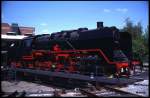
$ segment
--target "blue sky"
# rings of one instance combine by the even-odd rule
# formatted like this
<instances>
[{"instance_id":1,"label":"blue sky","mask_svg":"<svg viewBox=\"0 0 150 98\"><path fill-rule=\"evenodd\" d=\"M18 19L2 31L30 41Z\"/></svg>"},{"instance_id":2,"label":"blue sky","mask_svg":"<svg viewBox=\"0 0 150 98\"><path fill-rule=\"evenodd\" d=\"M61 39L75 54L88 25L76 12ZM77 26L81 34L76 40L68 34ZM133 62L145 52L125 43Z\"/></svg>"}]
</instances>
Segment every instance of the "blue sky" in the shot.
<instances>
[{"instance_id":1,"label":"blue sky","mask_svg":"<svg viewBox=\"0 0 150 98\"><path fill-rule=\"evenodd\" d=\"M2 22L5 22L10 24L13 23L17 23L21 26L28 26L35 27L35 34L39 34L46 33L50 34L50 33L59 31L64 30L76 29L82 27L86 27L90 29L92 29L96 28L96 22L98 21L102 21L104 22L104 26L115 26L119 28L121 28L125 25L124 22L127 17L131 17L130 18L134 23L141 22L144 29L147 27L148 23L148 2L146 1L3 1L2 4Z\"/></svg>"}]
</instances>

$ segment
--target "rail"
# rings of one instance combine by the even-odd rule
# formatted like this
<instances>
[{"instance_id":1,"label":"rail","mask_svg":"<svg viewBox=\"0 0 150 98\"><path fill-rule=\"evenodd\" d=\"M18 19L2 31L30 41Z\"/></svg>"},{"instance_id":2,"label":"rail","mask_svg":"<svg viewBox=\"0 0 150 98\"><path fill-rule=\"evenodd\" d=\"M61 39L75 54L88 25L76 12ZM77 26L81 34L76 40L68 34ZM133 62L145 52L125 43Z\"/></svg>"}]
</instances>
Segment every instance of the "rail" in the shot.
<instances>
[{"instance_id":1,"label":"rail","mask_svg":"<svg viewBox=\"0 0 150 98\"><path fill-rule=\"evenodd\" d=\"M143 96L131 93L131 92L124 91L119 89L114 88L116 87L110 87L112 86L105 85L104 88L118 92L124 94L130 95L136 97L143 97Z\"/></svg>"},{"instance_id":2,"label":"rail","mask_svg":"<svg viewBox=\"0 0 150 98\"><path fill-rule=\"evenodd\" d=\"M97 95L85 90L80 88L79 91L80 89L81 93L87 95L89 97L100 97L98 96Z\"/></svg>"}]
</instances>

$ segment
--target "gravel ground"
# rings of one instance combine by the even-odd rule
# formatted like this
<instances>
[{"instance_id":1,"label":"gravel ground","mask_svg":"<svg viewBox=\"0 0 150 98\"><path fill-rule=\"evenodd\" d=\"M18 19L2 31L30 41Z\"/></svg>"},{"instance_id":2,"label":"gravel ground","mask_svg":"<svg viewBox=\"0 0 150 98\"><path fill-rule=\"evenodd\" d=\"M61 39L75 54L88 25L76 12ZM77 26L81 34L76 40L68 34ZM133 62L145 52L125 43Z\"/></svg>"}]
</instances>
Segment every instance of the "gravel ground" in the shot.
<instances>
[{"instance_id":1,"label":"gravel ground","mask_svg":"<svg viewBox=\"0 0 150 98\"><path fill-rule=\"evenodd\" d=\"M141 95L145 97L148 97L149 95L149 80L142 80L144 81L136 82L133 84L129 85L126 87L120 88L121 90L129 92L136 94Z\"/></svg>"},{"instance_id":2,"label":"gravel ground","mask_svg":"<svg viewBox=\"0 0 150 98\"><path fill-rule=\"evenodd\" d=\"M18 92L27 91L25 92L35 93L43 91L44 92L55 92L53 91L57 90L52 87L50 87L42 85L35 83L28 82L24 81L14 82L16 81L1 81L1 90L4 92L13 92L17 90ZM148 75L149 77L148 73L150 72L146 71L148 72L144 72L139 75L135 75L132 77L140 78L144 78L144 80L139 82L135 82L134 84L129 85L125 87L119 88L118 89L125 91L131 92L132 93L141 95L145 97L148 97L149 95L149 80ZM60 95L63 97L85 97L85 95L84 95L79 92L78 92L71 90L73 91L66 91L66 93ZM106 91L104 89L95 93L98 95L112 95L116 94L114 92L110 92ZM34 97L34 94L33 95ZM46 97L46 94L45 95Z\"/></svg>"},{"instance_id":3,"label":"gravel ground","mask_svg":"<svg viewBox=\"0 0 150 98\"><path fill-rule=\"evenodd\" d=\"M4 81L2 81L1 83L1 87L3 92L13 92L17 90L19 92L25 91L28 92L37 92L41 91L45 92L49 91L53 91L55 90L51 87L44 86L39 84L28 82L22 81L16 82L12 81L14 82Z\"/></svg>"},{"instance_id":4,"label":"gravel ground","mask_svg":"<svg viewBox=\"0 0 150 98\"><path fill-rule=\"evenodd\" d=\"M55 89L51 87L44 86L39 84L28 82L22 81L18 82L14 82L2 81L1 83L2 91L7 92L13 92L17 90L18 92L22 92L23 90L27 92L34 93L40 92L41 91L46 92L54 92L55 90L59 91L61 89ZM133 83L135 84L130 85L126 86L128 87L116 88L124 91L132 92L132 93L141 95L147 97L149 96L149 91L148 87L149 83L149 80L144 80L142 81ZM81 92L73 90L66 90L65 92L67 93L61 93L60 96L63 97L86 97L86 95L81 94ZM105 95L110 96L112 96L117 94L114 92L108 91L104 89L100 89L102 90L95 92L97 91L94 91L96 95L105 96ZM30 94L30 96L39 96L35 94L34 94ZM43 93L43 97L44 96L48 96L47 93L44 95ZM48 93L49 94L51 93Z\"/></svg>"},{"instance_id":5,"label":"gravel ground","mask_svg":"<svg viewBox=\"0 0 150 98\"><path fill-rule=\"evenodd\" d=\"M64 94L61 94L61 97L87 97L87 96L80 93L81 92L75 92L71 91Z\"/></svg>"}]
</instances>

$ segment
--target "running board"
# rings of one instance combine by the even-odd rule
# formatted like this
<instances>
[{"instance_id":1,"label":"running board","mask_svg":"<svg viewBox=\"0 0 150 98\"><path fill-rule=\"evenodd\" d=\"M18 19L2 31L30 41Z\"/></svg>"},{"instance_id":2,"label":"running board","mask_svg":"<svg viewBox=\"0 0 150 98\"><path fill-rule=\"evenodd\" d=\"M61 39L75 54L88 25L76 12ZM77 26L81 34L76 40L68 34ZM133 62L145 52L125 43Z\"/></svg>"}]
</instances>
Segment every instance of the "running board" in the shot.
<instances>
[{"instance_id":1,"label":"running board","mask_svg":"<svg viewBox=\"0 0 150 98\"><path fill-rule=\"evenodd\" d=\"M57 77L64 78L73 79L86 81L93 82L104 83L118 85L124 85L133 83L139 81L138 79L122 78L109 78L105 76L92 76L92 77L87 75L83 75L74 73L60 72L55 72L40 70L28 69L17 68L13 69L9 69L17 72L31 73L32 74L43 75L53 77Z\"/></svg>"}]
</instances>

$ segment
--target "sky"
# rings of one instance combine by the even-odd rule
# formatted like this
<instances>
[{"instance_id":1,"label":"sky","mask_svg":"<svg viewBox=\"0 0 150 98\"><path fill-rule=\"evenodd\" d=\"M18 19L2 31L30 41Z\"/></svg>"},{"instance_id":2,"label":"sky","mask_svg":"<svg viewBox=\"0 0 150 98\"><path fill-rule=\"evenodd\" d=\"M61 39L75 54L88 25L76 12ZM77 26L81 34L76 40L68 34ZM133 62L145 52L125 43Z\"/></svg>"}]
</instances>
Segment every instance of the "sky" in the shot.
<instances>
[{"instance_id":1,"label":"sky","mask_svg":"<svg viewBox=\"0 0 150 98\"><path fill-rule=\"evenodd\" d=\"M2 11L1 18L3 23L7 23L11 24L14 23L18 23L19 26L35 27L35 34L50 34L53 32L58 32L62 30L68 30L75 29L83 27L87 27L89 29L95 29L96 27L96 22L100 21L104 21L104 26L115 26L120 29L121 28L125 25L125 19L129 17L133 22L134 23L141 22L142 26L143 26L143 30L147 27L148 23L148 17L149 13L148 8L148 2L146 1L3 1L2 4Z\"/></svg>"}]
</instances>

